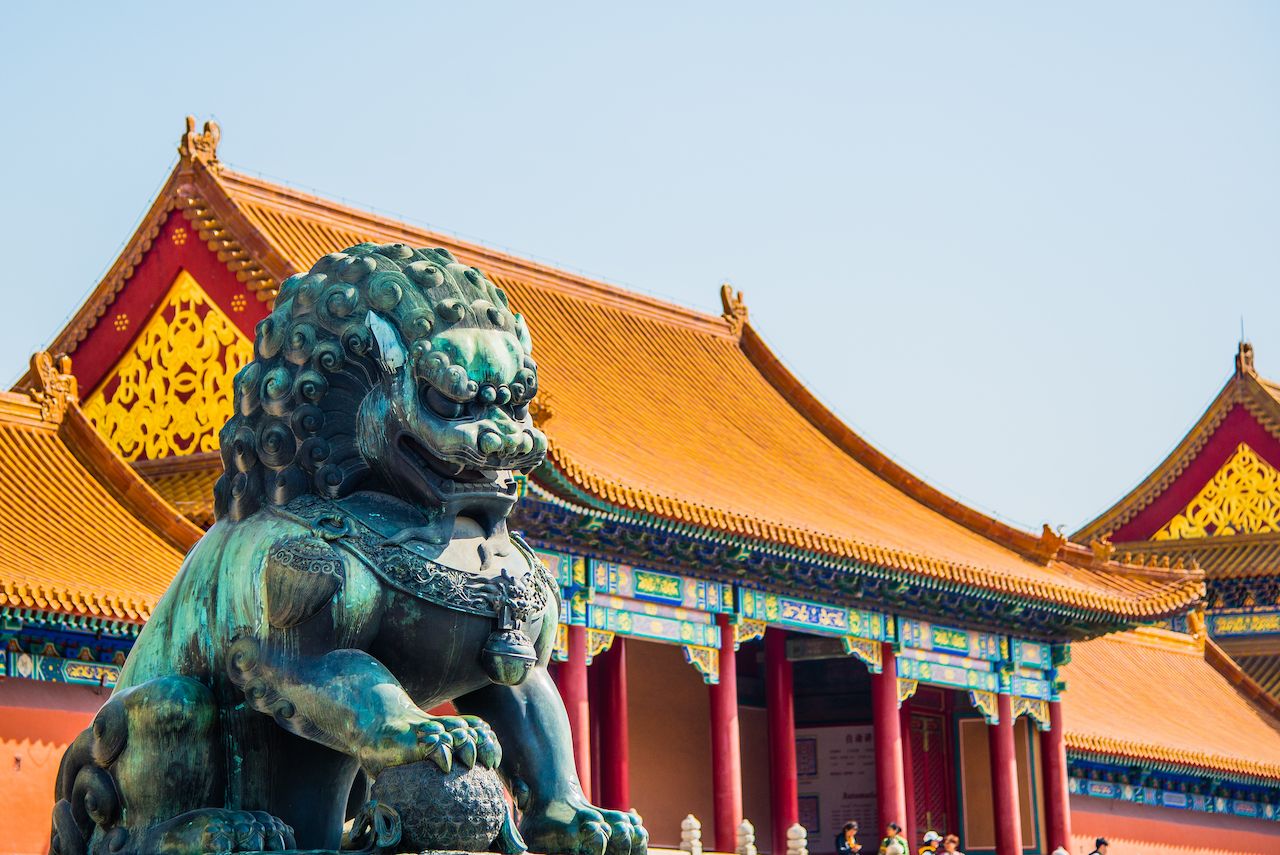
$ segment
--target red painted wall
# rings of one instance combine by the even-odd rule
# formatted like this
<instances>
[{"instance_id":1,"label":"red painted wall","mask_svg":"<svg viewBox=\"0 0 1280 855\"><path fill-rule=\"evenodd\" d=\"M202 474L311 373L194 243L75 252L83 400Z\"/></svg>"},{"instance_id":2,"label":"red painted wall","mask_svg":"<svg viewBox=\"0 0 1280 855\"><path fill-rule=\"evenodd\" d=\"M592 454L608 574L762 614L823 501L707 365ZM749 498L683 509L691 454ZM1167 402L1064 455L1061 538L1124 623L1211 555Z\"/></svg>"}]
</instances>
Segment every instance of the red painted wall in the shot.
<instances>
[{"instance_id":1,"label":"red painted wall","mask_svg":"<svg viewBox=\"0 0 1280 855\"><path fill-rule=\"evenodd\" d=\"M1095 837L1104 836L1110 841L1110 855L1254 855L1275 855L1280 852L1280 822L1269 821L1148 806L1082 796L1071 796L1072 828L1075 843L1073 855L1091 852Z\"/></svg>"},{"instance_id":2,"label":"red painted wall","mask_svg":"<svg viewBox=\"0 0 1280 855\"><path fill-rule=\"evenodd\" d=\"M45 855L48 846L54 784L59 762L66 747L90 722L94 714L108 696L108 692L86 687L9 678L0 680L0 855Z\"/></svg>"}]
</instances>

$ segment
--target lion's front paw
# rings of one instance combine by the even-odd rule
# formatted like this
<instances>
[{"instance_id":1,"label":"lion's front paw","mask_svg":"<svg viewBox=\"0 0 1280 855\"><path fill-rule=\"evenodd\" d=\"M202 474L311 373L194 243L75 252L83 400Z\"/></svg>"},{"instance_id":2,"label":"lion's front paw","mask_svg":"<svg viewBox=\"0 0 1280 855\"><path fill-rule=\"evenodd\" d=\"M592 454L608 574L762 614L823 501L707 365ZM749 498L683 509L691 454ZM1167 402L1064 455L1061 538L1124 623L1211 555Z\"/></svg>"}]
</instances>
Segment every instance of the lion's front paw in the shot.
<instances>
[{"instance_id":1,"label":"lion's front paw","mask_svg":"<svg viewBox=\"0 0 1280 855\"><path fill-rule=\"evenodd\" d=\"M432 760L445 772L449 772L455 759L468 769L478 763L485 768L496 768L501 760L501 749L497 739L487 723L474 715L433 717L415 727L422 758Z\"/></svg>"},{"instance_id":2,"label":"lion's front paw","mask_svg":"<svg viewBox=\"0 0 1280 855\"><path fill-rule=\"evenodd\" d=\"M183 814L141 833L136 841L136 848L125 847L125 851L141 853L168 852L197 852L213 854L289 850L295 846L293 831L287 824L265 812L218 809L198 809Z\"/></svg>"},{"instance_id":3,"label":"lion's front paw","mask_svg":"<svg viewBox=\"0 0 1280 855\"><path fill-rule=\"evenodd\" d=\"M596 808L584 801L577 803L557 802L539 810L535 808L526 813L520 831L531 851L548 853L552 855L647 855L648 833L644 828L641 819L636 813Z\"/></svg>"}]
</instances>

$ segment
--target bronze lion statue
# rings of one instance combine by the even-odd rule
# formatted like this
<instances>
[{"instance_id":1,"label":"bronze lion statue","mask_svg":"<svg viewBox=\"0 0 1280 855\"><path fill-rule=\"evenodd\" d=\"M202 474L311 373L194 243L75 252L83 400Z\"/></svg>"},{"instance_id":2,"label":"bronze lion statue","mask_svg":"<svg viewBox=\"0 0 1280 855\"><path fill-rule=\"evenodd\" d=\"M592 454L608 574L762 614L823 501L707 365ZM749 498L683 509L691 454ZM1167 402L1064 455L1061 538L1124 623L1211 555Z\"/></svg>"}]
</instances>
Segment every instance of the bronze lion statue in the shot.
<instances>
[{"instance_id":1,"label":"bronze lion statue","mask_svg":"<svg viewBox=\"0 0 1280 855\"><path fill-rule=\"evenodd\" d=\"M135 644L112 696L64 755L57 782L51 850L56 855L116 855L306 849L390 849L399 839L404 806L377 801L379 778L414 781L421 776L489 775L500 797L477 784L506 816L499 833L483 832L477 848L591 855L645 855L648 836L635 813L597 809L584 797L576 775L565 709L547 671L560 607L556 582L505 521L519 495L518 480L545 457L546 440L528 416L539 380L528 329L501 289L442 249L363 244L321 258L310 271L284 281L273 311L256 329L255 359L235 377L235 412L220 434L224 471L215 488L216 523L194 547ZM424 710L451 700L460 714L434 717ZM444 809L409 790L420 814ZM504 785L519 818L514 819L500 792Z\"/></svg>"}]
</instances>

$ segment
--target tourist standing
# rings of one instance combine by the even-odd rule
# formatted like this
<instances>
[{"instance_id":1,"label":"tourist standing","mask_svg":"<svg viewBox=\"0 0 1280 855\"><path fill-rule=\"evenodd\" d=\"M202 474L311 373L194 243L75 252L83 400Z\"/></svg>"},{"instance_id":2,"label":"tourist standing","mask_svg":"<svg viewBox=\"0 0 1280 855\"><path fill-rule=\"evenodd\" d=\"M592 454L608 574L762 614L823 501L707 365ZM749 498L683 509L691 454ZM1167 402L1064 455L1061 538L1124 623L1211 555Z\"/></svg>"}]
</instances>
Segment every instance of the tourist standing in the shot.
<instances>
[{"instance_id":1,"label":"tourist standing","mask_svg":"<svg viewBox=\"0 0 1280 855\"><path fill-rule=\"evenodd\" d=\"M1098 837L1095 841L1095 848L1090 855L1107 855L1109 844L1105 837Z\"/></svg>"},{"instance_id":2,"label":"tourist standing","mask_svg":"<svg viewBox=\"0 0 1280 855\"><path fill-rule=\"evenodd\" d=\"M958 836L954 834L948 834L943 840L942 847L942 851L948 855L965 855L958 848L960 842Z\"/></svg>"},{"instance_id":3,"label":"tourist standing","mask_svg":"<svg viewBox=\"0 0 1280 855\"><path fill-rule=\"evenodd\" d=\"M918 855L934 855L938 850L939 845L943 839L941 835L932 830L928 830L923 837L923 844L918 851Z\"/></svg>"}]
</instances>

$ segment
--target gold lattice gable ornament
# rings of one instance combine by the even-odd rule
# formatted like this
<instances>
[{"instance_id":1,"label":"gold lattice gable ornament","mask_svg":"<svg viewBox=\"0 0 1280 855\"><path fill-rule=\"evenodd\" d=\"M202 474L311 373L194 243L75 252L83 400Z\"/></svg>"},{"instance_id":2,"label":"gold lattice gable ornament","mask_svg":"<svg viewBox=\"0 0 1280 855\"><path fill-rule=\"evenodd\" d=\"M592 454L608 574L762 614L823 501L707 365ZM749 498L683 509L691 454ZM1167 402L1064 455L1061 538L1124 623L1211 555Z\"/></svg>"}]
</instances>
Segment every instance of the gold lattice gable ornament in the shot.
<instances>
[{"instance_id":1,"label":"gold lattice gable ornament","mask_svg":"<svg viewBox=\"0 0 1280 855\"><path fill-rule=\"evenodd\" d=\"M128 461L218 450L217 432L232 412L234 375L252 359L253 345L186 270L180 272L156 311L144 323L132 344L84 405L84 412L101 434Z\"/></svg>"},{"instance_id":2,"label":"gold lattice gable ornament","mask_svg":"<svg viewBox=\"0 0 1280 855\"><path fill-rule=\"evenodd\" d=\"M1235 452L1183 510L1156 533L1152 540L1186 539L1225 535L1263 533L1280 531L1280 473L1245 443L1240 443Z\"/></svg>"}]
</instances>

